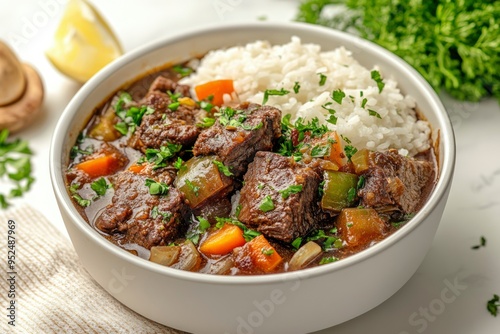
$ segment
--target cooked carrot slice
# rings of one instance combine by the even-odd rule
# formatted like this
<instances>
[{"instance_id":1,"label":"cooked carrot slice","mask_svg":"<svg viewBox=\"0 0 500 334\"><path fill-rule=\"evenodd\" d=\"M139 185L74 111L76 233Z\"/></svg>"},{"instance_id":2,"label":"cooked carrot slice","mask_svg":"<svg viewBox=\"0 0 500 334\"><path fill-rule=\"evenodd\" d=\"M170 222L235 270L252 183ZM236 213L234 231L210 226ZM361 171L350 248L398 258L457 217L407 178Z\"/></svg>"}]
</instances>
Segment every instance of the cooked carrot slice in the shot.
<instances>
[{"instance_id":1,"label":"cooked carrot slice","mask_svg":"<svg viewBox=\"0 0 500 334\"><path fill-rule=\"evenodd\" d=\"M211 96L213 97L211 101L212 105L221 106L224 102L223 98L224 94L232 94L234 91L233 80L227 79L220 80L216 80L212 81L199 85L194 88L199 101L207 99Z\"/></svg>"},{"instance_id":2,"label":"cooked carrot slice","mask_svg":"<svg viewBox=\"0 0 500 334\"><path fill-rule=\"evenodd\" d=\"M127 169L130 171L137 174L141 172L145 167L147 165L143 164L139 165L140 164L133 164Z\"/></svg>"},{"instance_id":3,"label":"cooked carrot slice","mask_svg":"<svg viewBox=\"0 0 500 334\"><path fill-rule=\"evenodd\" d=\"M75 167L81 170L93 178L108 175L114 172L118 168L118 164L119 160L115 155L107 155L85 161L76 165Z\"/></svg>"},{"instance_id":4,"label":"cooked carrot slice","mask_svg":"<svg viewBox=\"0 0 500 334\"><path fill-rule=\"evenodd\" d=\"M243 236L243 232L238 226L229 224L225 224L222 228L209 236L203 243L200 247L201 252L207 255L222 255L230 253L234 248L244 245L246 242Z\"/></svg>"},{"instance_id":5,"label":"cooked carrot slice","mask_svg":"<svg viewBox=\"0 0 500 334\"><path fill-rule=\"evenodd\" d=\"M281 263L282 258L277 252L269 243L263 235L260 235L248 242L247 246L250 248L250 255L255 266L265 272L269 272L273 270L277 265Z\"/></svg>"},{"instance_id":6,"label":"cooked carrot slice","mask_svg":"<svg viewBox=\"0 0 500 334\"><path fill-rule=\"evenodd\" d=\"M340 138L337 132L333 132L334 140L335 141L331 144L330 155L327 159L337 164L340 168L342 165L343 167L345 154L341 144Z\"/></svg>"}]
</instances>

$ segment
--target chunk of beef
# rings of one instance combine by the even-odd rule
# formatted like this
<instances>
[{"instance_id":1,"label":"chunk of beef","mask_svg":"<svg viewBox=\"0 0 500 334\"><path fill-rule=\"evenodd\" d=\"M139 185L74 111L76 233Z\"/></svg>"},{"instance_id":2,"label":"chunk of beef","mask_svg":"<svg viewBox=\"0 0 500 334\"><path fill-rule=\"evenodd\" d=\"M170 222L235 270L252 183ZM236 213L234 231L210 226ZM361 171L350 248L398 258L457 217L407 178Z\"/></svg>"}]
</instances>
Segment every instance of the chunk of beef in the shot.
<instances>
[{"instance_id":1,"label":"chunk of beef","mask_svg":"<svg viewBox=\"0 0 500 334\"><path fill-rule=\"evenodd\" d=\"M101 231L110 234L124 234L120 239L121 244L133 243L149 249L154 246L167 244L181 233L184 226L184 217L189 210L184 203L184 196L175 188L170 186L168 194L160 196L150 194L146 182L148 176L127 171L123 171L110 178L115 190L111 203L96 217L95 226ZM157 182L171 182L170 174L166 173L164 177L157 175Z\"/></svg>"},{"instance_id":2,"label":"chunk of beef","mask_svg":"<svg viewBox=\"0 0 500 334\"><path fill-rule=\"evenodd\" d=\"M216 120L215 124L201 133L194 146L193 150L194 156L205 155L210 155L214 154L218 156L219 160L229 167L231 172L236 176L240 176L245 172L248 165L253 159L257 151L268 151L272 149L273 145L273 140L281 135L281 111L275 108L251 103L244 103L234 108L221 109L221 116Z\"/></svg>"},{"instance_id":3,"label":"chunk of beef","mask_svg":"<svg viewBox=\"0 0 500 334\"><path fill-rule=\"evenodd\" d=\"M240 193L240 201L241 209L238 219L243 222L254 227L263 234L286 242L290 242L297 237L305 235L315 227L316 219L316 212L320 210L317 203L318 189L321 177L311 168L298 164L291 158L270 152L257 152L254 161L250 164L247 172L244 177L244 185ZM272 201L274 209L264 212L261 206L267 199ZM279 193L291 186L302 186L301 191L292 192L288 194Z\"/></svg>"},{"instance_id":4,"label":"chunk of beef","mask_svg":"<svg viewBox=\"0 0 500 334\"><path fill-rule=\"evenodd\" d=\"M140 124L131 140L131 145L138 149L145 150L145 148L158 148L165 145L168 142L188 146L193 144L198 136L200 131L196 124L204 113L191 99L192 103L182 103L176 106L172 106L174 102L168 92L172 94L181 93L182 97L189 98L189 86L180 85L169 79L159 76L152 84L147 95L139 102L139 105L145 105L154 109L154 113L144 115Z\"/></svg>"},{"instance_id":5,"label":"chunk of beef","mask_svg":"<svg viewBox=\"0 0 500 334\"><path fill-rule=\"evenodd\" d=\"M382 213L390 214L399 212L403 214L414 213L418 211L428 194L435 179L435 171L432 163L425 160L418 160L413 158L400 156L396 150L390 150L386 152L370 152L369 157L369 168L364 172L365 178L365 186L357 192L361 200L360 205L367 207L371 207Z\"/></svg>"}]
</instances>

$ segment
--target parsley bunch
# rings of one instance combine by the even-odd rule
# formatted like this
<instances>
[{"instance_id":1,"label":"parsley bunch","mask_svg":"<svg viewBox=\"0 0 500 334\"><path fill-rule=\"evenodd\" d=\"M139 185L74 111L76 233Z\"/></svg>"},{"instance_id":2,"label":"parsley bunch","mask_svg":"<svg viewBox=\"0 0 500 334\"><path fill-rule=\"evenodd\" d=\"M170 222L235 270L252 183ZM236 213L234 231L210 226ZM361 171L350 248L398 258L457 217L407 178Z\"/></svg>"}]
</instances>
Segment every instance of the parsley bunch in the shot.
<instances>
[{"instance_id":1,"label":"parsley bunch","mask_svg":"<svg viewBox=\"0 0 500 334\"><path fill-rule=\"evenodd\" d=\"M500 100L500 2L493 0L477 1L473 0L453 1L440 0L436 1L386 0L377 1L363 0L306 0L301 3L297 19L299 21L322 25L342 30L355 30L363 37L376 43L398 55L420 72L425 79L438 91L443 89L453 96L461 100L477 101L491 94ZM338 15L326 16L326 8L340 4L346 5L347 11Z\"/></svg>"},{"instance_id":2,"label":"parsley bunch","mask_svg":"<svg viewBox=\"0 0 500 334\"><path fill-rule=\"evenodd\" d=\"M7 178L8 182L14 185L10 190L9 194L4 194L0 193L0 208L5 209L10 205L7 199L21 196L30 189L34 179L31 174L31 158L32 152L29 147L27 141L18 139L12 141L8 141L9 132L6 128L0 131L0 179Z\"/></svg>"}]
</instances>

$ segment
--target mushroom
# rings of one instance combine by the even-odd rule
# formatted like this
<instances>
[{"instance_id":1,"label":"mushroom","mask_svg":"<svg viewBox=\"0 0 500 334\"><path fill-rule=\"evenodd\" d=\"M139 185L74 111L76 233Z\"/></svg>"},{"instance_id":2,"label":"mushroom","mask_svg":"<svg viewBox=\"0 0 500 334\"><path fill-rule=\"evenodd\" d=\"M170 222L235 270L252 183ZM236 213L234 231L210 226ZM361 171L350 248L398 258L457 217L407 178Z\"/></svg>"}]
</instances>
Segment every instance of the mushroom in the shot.
<instances>
[{"instance_id":1,"label":"mushroom","mask_svg":"<svg viewBox=\"0 0 500 334\"><path fill-rule=\"evenodd\" d=\"M25 63L21 63L11 49L4 43L0 40L0 129L7 129L11 132L17 131L29 123L40 109L42 103L44 92L42 82L36 70L31 66Z\"/></svg>"}]
</instances>

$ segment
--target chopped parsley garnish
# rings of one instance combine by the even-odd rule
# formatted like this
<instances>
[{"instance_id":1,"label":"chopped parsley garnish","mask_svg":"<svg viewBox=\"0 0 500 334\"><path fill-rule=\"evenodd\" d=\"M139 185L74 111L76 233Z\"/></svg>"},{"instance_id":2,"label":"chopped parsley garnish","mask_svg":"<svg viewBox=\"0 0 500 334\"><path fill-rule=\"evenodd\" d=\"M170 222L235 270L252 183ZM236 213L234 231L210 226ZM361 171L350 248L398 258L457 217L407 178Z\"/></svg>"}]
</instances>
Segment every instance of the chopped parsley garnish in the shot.
<instances>
[{"instance_id":1,"label":"chopped parsley garnish","mask_svg":"<svg viewBox=\"0 0 500 334\"><path fill-rule=\"evenodd\" d=\"M198 224L195 228L193 228L187 233L186 238L190 240L196 245L199 243L200 236L210 227L210 224L208 220L200 216L197 217L199 223Z\"/></svg>"},{"instance_id":2,"label":"chopped parsley garnish","mask_svg":"<svg viewBox=\"0 0 500 334\"><path fill-rule=\"evenodd\" d=\"M80 194L79 196L78 190L81 184L75 183L69 187L70 194L71 192L71 196L80 206L85 207L91 206L90 205L92 201L89 199L84 199Z\"/></svg>"},{"instance_id":3,"label":"chopped parsley garnish","mask_svg":"<svg viewBox=\"0 0 500 334\"><path fill-rule=\"evenodd\" d=\"M371 109L368 109L369 115L372 116L376 117L380 119L382 119L381 115L377 112Z\"/></svg>"},{"instance_id":4,"label":"chopped parsley garnish","mask_svg":"<svg viewBox=\"0 0 500 334\"><path fill-rule=\"evenodd\" d=\"M332 93L332 99L339 104L343 104L342 103L343 98L347 95L340 89L336 90L335 89Z\"/></svg>"},{"instance_id":5,"label":"chopped parsley garnish","mask_svg":"<svg viewBox=\"0 0 500 334\"><path fill-rule=\"evenodd\" d=\"M202 123L198 123L195 125L199 127L206 128L211 127L215 122L215 118L205 117L204 119L203 117Z\"/></svg>"},{"instance_id":6,"label":"chopped parsley garnish","mask_svg":"<svg viewBox=\"0 0 500 334\"><path fill-rule=\"evenodd\" d=\"M246 130L250 131L258 129L262 127L264 123L260 122L253 126L242 124L248 119L248 115L244 114L242 110L237 110L230 107L224 107L219 110L220 111L214 115L219 117L219 121L221 125L226 126L226 129L231 129L235 130L238 126Z\"/></svg>"},{"instance_id":7,"label":"chopped parsley garnish","mask_svg":"<svg viewBox=\"0 0 500 334\"><path fill-rule=\"evenodd\" d=\"M329 108L329 107L332 103L333 102L328 102L321 106L321 107L326 110L327 110L329 114L330 114L328 119L326 119L326 121L332 124L336 125L337 121L337 117L335 116L336 112L337 111L332 108Z\"/></svg>"},{"instance_id":8,"label":"chopped parsley garnish","mask_svg":"<svg viewBox=\"0 0 500 334\"><path fill-rule=\"evenodd\" d=\"M0 193L0 208L5 209L10 205L7 199L21 196L30 189L34 179L31 174L31 158L32 152L29 147L27 141L19 139L11 141L7 141L10 132L6 129L0 130L0 178L6 177L14 186L10 191L8 195Z\"/></svg>"},{"instance_id":9,"label":"chopped parsley garnish","mask_svg":"<svg viewBox=\"0 0 500 334\"><path fill-rule=\"evenodd\" d=\"M150 148L146 149L145 153L146 155L146 159L150 162L154 164L153 170L155 169L167 166L167 160L173 157L176 153L180 151L183 145L177 144L167 143L166 146L161 146L160 149L156 149Z\"/></svg>"},{"instance_id":10,"label":"chopped parsley garnish","mask_svg":"<svg viewBox=\"0 0 500 334\"><path fill-rule=\"evenodd\" d=\"M475 250L476 250L482 247L485 247L486 245L486 240L482 235L480 238L480 244L470 247Z\"/></svg>"},{"instance_id":11,"label":"chopped parsley garnish","mask_svg":"<svg viewBox=\"0 0 500 334\"><path fill-rule=\"evenodd\" d=\"M330 147L326 145L322 146L318 146L320 145L313 147L311 151L311 157L313 157L320 158L328 155L330 151Z\"/></svg>"},{"instance_id":12,"label":"chopped parsley garnish","mask_svg":"<svg viewBox=\"0 0 500 334\"><path fill-rule=\"evenodd\" d=\"M271 249L262 248L261 252L263 255L270 256L274 254L274 251L275 250Z\"/></svg>"},{"instance_id":13,"label":"chopped parsley garnish","mask_svg":"<svg viewBox=\"0 0 500 334\"><path fill-rule=\"evenodd\" d=\"M350 160L353 155L357 152L357 150L354 146L350 145L346 145L344 149L347 159Z\"/></svg>"},{"instance_id":14,"label":"chopped parsley garnish","mask_svg":"<svg viewBox=\"0 0 500 334\"><path fill-rule=\"evenodd\" d=\"M159 206L154 206L151 211L150 213L150 217L153 219L155 219L160 216L162 217L162 220L167 221L171 219L172 215L173 214L169 211L160 211L158 207Z\"/></svg>"},{"instance_id":15,"label":"chopped parsley garnish","mask_svg":"<svg viewBox=\"0 0 500 334\"><path fill-rule=\"evenodd\" d=\"M265 185L263 184L265 183L259 183L257 186L258 189L261 190L263 189Z\"/></svg>"},{"instance_id":16,"label":"chopped parsley garnish","mask_svg":"<svg viewBox=\"0 0 500 334\"><path fill-rule=\"evenodd\" d=\"M341 248L342 246L342 242L339 238L325 234L324 230L318 230L313 234L307 237L306 241L312 241L323 240L323 245L322 247L324 251L329 250L335 248Z\"/></svg>"},{"instance_id":17,"label":"chopped parsley garnish","mask_svg":"<svg viewBox=\"0 0 500 334\"><path fill-rule=\"evenodd\" d=\"M180 171L181 170L185 170L187 168L184 164L184 162L179 156L176 161L175 161L173 165L174 167L175 168Z\"/></svg>"},{"instance_id":18,"label":"chopped parsley garnish","mask_svg":"<svg viewBox=\"0 0 500 334\"><path fill-rule=\"evenodd\" d=\"M130 103L132 100L132 98L130 94L126 92L121 92L117 101L114 107L115 112L117 115L121 113L125 112L124 105Z\"/></svg>"},{"instance_id":19,"label":"chopped parsley garnish","mask_svg":"<svg viewBox=\"0 0 500 334\"><path fill-rule=\"evenodd\" d=\"M322 197L324 193L324 189L325 181L324 179L323 181L321 181L318 187L318 192L320 197Z\"/></svg>"},{"instance_id":20,"label":"chopped parsley garnish","mask_svg":"<svg viewBox=\"0 0 500 334\"><path fill-rule=\"evenodd\" d=\"M301 192L303 188L303 186L301 185L290 185L290 186L282 190L277 191L282 195L283 200L284 199L286 199L292 194L296 194Z\"/></svg>"},{"instance_id":21,"label":"chopped parsley garnish","mask_svg":"<svg viewBox=\"0 0 500 334\"><path fill-rule=\"evenodd\" d=\"M353 187L348 190L347 196L347 200L350 204L351 203L355 200L356 196L356 189Z\"/></svg>"},{"instance_id":22,"label":"chopped parsley garnish","mask_svg":"<svg viewBox=\"0 0 500 334\"><path fill-rule=\"evenodd\" d=\"M233 175L234 175L231 171L230 173L229 167L225 166L222 162L215 160L212 162L217 166L218 170L224 174L224 175L229 177Z\"/></svg>"},{"instance_id":23,"label":"chopped parsley garnish","mask_svg":"<svg viewBox=\"0 0 500 334\"><path fill-rule=\"evenodd\" d=\"M241 204L238 204L235 210L234 216L237 218L239 217L242 207Z\"/></svg>"},{"instance_id":24,"label":"chopped parsley garnish","mask_svg":"<svg viewBox=\"0 0 500 334\"><path fill-rule=\"evenodd\" d=\"M326 82L327 78L327 76L322 73L318 73L318 74L320 77L319 86L324 86Z\"/></svg>"},{"instance_id":25,"label":"chopped parsley garnish","mask_svg":"<svg viewBox=\"0 0 500 334\"><path fill-rule=\"evenodd\" d=\"M302 241L302 237L297 237L297 238L293 240L291 244L295 249L299 249L301 245Z\"/></svg>"},{"instance_id":26,"label":"chopped parsley garnish","mask_svg":"<svg viewBox=\"0 0 500 334\"><path fill-rule=\"evenodd\" d=\"M178 74L182 77L188 76L194 71L191 68L179 65L176 65L172 67L172 70Z\"/></svg>"},{"instance_id":27,"label":"chopped parsley garnish","mask_svg":"<svg viewBox=\"0 0 500 334\"><path fill-rule=\"evenodd\" d=\"M268 212L274 210L274 204L271 197L268 195L266 195L259 205L259 209L264 212Z\"/></svg>"},{"instance_id":28,"label":"chopped parsley garnish","mask_svg":"<svg viewBox=\"0 0 500 334\"><path fill-rule=\"evenodd\" d=\"M367 102L368 102L367 98L363 98L361 105L362 108L365 108Z\"/></svg>"},{"instance_id":29,"label":"chopped parsley garnish","mask_svg":"<svg viewBox=\"0 0 500 334\"><path fill-rule=\"evenodd\" d=\"M230 218L226 218L216 217L216 228L222 228L226 222L227 223L232 224L237 226L243 230L243 236L244 238L247 242L260 235L261 235L261 233L257 231L250 229L245 225L239 221L235 219Z\"/></svg>"},{"instance_id":30,"label":"chopped parsley garnish","mask_svg":"<svg viewBox=\"0 0 500 334\"><path fill-rule=\"evenodd\" d=\"M281 90L273 90L275 89L266 90L264 91L264 95L262 103L262 105L265 105L267 103L269 96L283 96L289 93L289 91L284 89L284 88L279 89Z\"/></svg>"},{"instance_id":31,"label":"chopped parsley garnish","mask_svg":"<svg viewBox=\"0 0 500 334\"><path fill-rule=\"evenodd\" d=\"M298 81L294 83L294 85L293 89L295 94L299 93L300 87L301 87Z\"/></svg>"},{"instance_id":32,"label":"chopped parsley garnish","mask_svg":"<svg viewBox=\"0 0 500 334\"><path fill-rule=\"evenodd\" d=\"M199 194L199 190L200 188L199 186L195 186L190 180L186 180L185 182L191 190L195 195L196 196L200 195Z\"/></svg>"},{"instance_id":33,"label":"chopped parsley garnish","mask_svg":"<svg viewBox=\"0 0 500 334\"><path fill-rule=\"evenodd\" d=\"M200 108L204 110L209 113L211 112L214 107L215 106L211 103L204 100L200 102Z\"/></svg>"},{"instance_id":34,"label":"chopped parsley garnish","mask_svg":"<svg viewBox=\"0 0 500 334\"><path fill-rule=\"evenodd\" d=\"M162 182L158 182L152 179L147 178L145 181L145 185L149 188L149 193L152 195L167 195L169 190L169 186L166 184Z\"/></svg>"},{"instance_id":35,"label":"chopped parsley garnish","mask_svg":"<svg viewBox=\"0 0 500 334\"><path fill-rule=\"evenodd\" d=\"M106 193L107 189L111 188L113 186L112 185L107 183L105 178L103 177L102 177L97 180L93 182L92 182L90 186L92 190L94 190L97 195L100 196L104 196Z\"/></svg>"},{"instance_id":36,"label":"chopped parsley garnish","mask_svg":"<svg viewBox=\"0 0 500 334\"><path fill-rule=\"evenodd\" d=\"M168 105L168 109L172 110L173 111L177 111L178 107L179 109L180 103L181 102L173 102Z\"/></svg>"},{"instance_id":37,"label":"chopped parsley garnish","mask_svg":"<svg viewBox=\"0 0 500 334\"><path fill-rule=\"evenodd\" d=\"M143 116L147 114L151 114L154 113L154 109L150 107L146 106L137 107L133 106L128 109L123 109L123 104L118 111L117 106L115 106L115 112L117 116L122 120L116 124L115 124L114 128L123 135L134 132L137 126L141 124Z\"/></svg>"},{"instance_id":38,"label":"chopped parsley garnish","mask_svg":"<svg viewBox=\"0 0 500 334\"><path fill-rule=\"evenodd\" d=\"M379 71L375 70L372 70L371 73L371 77L376 83L379 90L379 93L381 93L385 85L385 84L383 81Z\"/></svg>"},{"instance_id":39,"label":"chopped parsley garnish","mask_svg":"<svg viewBox=\"0 0 500 334\"><path fill-rule=\"evenodd\" d=\"M500 306L500 297L496 294L494 294L493 298L487 302L487 309L490 313L492 315L495 317L496 317L498 313L498 309Z\"/></svg>"},{"instance_id":40,"label":"chopped parsley garnish","mask_svg":"<svg viewBox=\"0 0 500 334\"><path fill-rule=\"evenodd\" d=\"M359 190L363 188L365 184L365 177L366 176L362 175L358 178L358 180L357 184L356 189Z\"/></svg>"},{"instance_id":41,"label":"chopped parsley garnish","mask_svg":"<svg viewBox=\"0 0 500 334\"><path fill-rule=\"evenodd\" d=\"M328 256L330 257L324 257L320 260L319 265L322 265L334 262L339 260L339 259L333 256Z\"/></svg>"}]
</instances>

